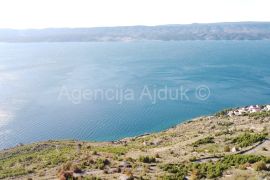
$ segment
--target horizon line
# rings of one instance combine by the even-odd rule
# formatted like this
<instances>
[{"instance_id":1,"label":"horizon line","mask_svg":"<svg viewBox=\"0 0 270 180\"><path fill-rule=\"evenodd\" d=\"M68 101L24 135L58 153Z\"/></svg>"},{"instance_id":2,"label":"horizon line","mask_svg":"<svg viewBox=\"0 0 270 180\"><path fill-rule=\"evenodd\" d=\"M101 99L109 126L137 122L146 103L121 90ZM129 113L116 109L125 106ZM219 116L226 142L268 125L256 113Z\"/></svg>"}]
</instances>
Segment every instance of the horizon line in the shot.
<instances>
[{"instance_id":1,"label":"horizon line","mask_svg":"<svg viewBox=\"0 0 270 180\"><path fill-rule=\"evenodd\" d=\"M78 27L80 26L76 27L53 27L35 28L0 28L0 30L38 30L55 29L82 29L107 28L127 27L150 27L167 26L179 26L184 25L182 26L195 25L200 25L217 24L229 24L254 23L262 23L260 24L266 23L270 23L270 21L231 21L225 22L227 21L222 22L222 21L220 22L204 22L196 23L198 22L188 23L182 23L176 24L178 23L172 24L166 24L148 25L139 25L141 24L135 25L124 25L106 26L96 26L90 27L92 26L88 26L82 27L84 26Z\"/></svg>"}]
</instances>

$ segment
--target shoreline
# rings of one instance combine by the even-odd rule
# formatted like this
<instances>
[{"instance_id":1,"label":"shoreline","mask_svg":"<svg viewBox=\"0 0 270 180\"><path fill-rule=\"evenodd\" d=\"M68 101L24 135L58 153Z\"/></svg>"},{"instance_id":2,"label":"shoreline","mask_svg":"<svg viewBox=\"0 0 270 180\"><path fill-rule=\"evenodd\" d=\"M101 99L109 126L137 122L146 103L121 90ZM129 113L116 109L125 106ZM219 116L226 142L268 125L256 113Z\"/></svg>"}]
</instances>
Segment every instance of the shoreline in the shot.
<instances>
[{"instance_id":1,"label":"shoreline","mask_svg":"<svg viewBox=\"0 0 270 180\"><path fill-rule=\"evenodd\" d=\"M123 138L117 141L97 142L74 140L51 140L22 145L3 150L0 150L0 179L4 178L11 179L17 178L22 179L55 179L63 177L78 178L123 179L137 179L141 177L144 179L162 179L170 177L169 179L184 179L184 177L192 178L194 175L191 167L198 169L197 179L204 177L210 179L230 180L225 177L235 178L245 176L257 178L259 177L263 178L270 175L270 111L265 111L239 115L227 115L232 110L223 110L213 115L194 118L162 131ZM260 170L256 170L256 163L262 163L265 167L269 167L269 171ZM199 167L212 167L201 172ZM238 160L241 166L234 164ZM233 111L235 111L240 108L234 108ZM177 172L171 170L176 168Z\"/></svg>"},{"instance_id":2,"label":"shoreline","mask_svg":"<svg viewBox=\"0 0 270 180\"><path fill-rule=\"evenodd\" d=\"M154 134L159 133L165 132L178 126L180 126L184 124L189 123L193 121L199 120L202 118L212 118L216 116L223 115L230 116L240 116L244 115L245 116L249 114L264 112L265 111L270 113L270 104L265 104L261 105L255 104L257 105L249 105L238 107L226 108L216 112L210 115L204 115L189 119L187 119L177 124L171 126L162 130L157 131L153 132L145 132L145 133L133 136L128 136L114 140L105 141L101 140L102 141L90 140L70 139L51 139L26 143L19 143L16 145L9 147L1 149L0 148L0 152L3 151L26 145L44 142L57 141L72 141L90 143L109 143L116 144L121 143L127 140L141 138Z\"/></svg>"}]
</instances>

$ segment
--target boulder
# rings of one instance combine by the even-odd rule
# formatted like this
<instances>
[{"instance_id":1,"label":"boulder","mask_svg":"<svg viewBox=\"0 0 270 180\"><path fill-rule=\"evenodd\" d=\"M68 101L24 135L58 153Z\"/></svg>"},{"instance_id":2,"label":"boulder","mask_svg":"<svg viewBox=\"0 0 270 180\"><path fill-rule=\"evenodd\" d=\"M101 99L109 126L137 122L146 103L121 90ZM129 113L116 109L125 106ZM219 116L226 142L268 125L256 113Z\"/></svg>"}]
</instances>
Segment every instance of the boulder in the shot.
<instances>
[{"instance_id":1,"label":"boulder","mask_svg":"<svg viewBox=\"0 0 270 180\"><path fill-rule=\"evenodd\" d=\"M238 150L238 148L237 147L233 147L231 150L231 152L237 152Z\"/></svg>"}]
</instances>

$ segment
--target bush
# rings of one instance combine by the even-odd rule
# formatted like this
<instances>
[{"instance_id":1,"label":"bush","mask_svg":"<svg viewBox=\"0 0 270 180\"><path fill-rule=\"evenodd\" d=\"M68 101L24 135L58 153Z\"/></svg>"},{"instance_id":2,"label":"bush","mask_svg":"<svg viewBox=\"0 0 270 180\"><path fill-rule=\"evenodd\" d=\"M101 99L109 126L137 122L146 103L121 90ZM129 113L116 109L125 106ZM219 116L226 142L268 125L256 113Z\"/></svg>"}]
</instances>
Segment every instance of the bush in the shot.
<instances>
[{"instance_id":1,"label":"bush","mask_svg":"<svg viewBox=\"0 0 270 180\"><path fill-rule=\"evenodd\" d=\"M256 119L261 118L269 117L270 116L270 112L268 111L263 111L261 112L249 113L249 117L252 117Z\"/></svg>"},{"instance_id":2,"label":"bush","mask_svg":"<svg viewBox=\"0 0 270 180\"><path fill-rule=\"evenodd\" d=\"M256 163L253 165L254 170L258 171L267 170L266 163L264 161L260 161Z\"/></svg>"},{"instance_id":3,"label":"bush","mask_svg":"<svg viewBox=\"0 0 270 180\"><path fill-rule=\"evenodd\" d=\"M238 165L248 163L252 164L260 161L264 161L267 159L263 156L251 155L242 155L236 154L238 155L229 155L224 157L221 161L221 162L230 166L240 166Z\"/></svg>"},{"instance_id":4,"label":"bush","mask_svg":"<svg viewBox=\"0 0 270 180\"><path fill-rule=\"evenodd\" d=\"M190 163L185 165L181 164L169 164L162 167L161 168L165 171L171 173L172 175L167 176L163 179L184 179L187 174L191 174L191 175L193 179L216 178L222 176L223 172L228 169L232 167L237 167L241 169L245 169L250 164L254 164L254 169L259 170L266 169L266 165L265 164L269 159L263 156L249 155L228 155L223 158L215 162L197 163Z\"/></svg>"},{"instance_id":5,"label":"bush","mask_svg":"<svg viewBox=\"0 0 270 180\"><path fill-rule=\"evenodd\" d=\"M229 146L225 146L224 148L224 152L230 152L230 147Z\"/></svg>"},{"instance_id":6,"label":"bush","mask_svg":"<svg viewBox=\"0 0 270 180\"><path fill-rule=\"evenodd\" d=\"M176 179L178 180L185 179L185 177L188 173L189 169L186 165L180 164L168 164L161 167L164 171L166 171L173 174L165 176L162 178L165 180L172 180Z\"/></svg>"},{"instance_id":7,"label":"bush","mask_svg":"<svg viewBox=\"0 0 270 180\"><path fill-rule=\"evenodd\" d=\"M93 151L92 155L97 155L98 154L97 151Z\"/></svg>"},{"instance_id":8,"label":"bush","mask_svg":"<svg viewBox=\"0 0 270 180\"><path fill-rule=\"evenodd\" d=\"M156 161L157 160L153 157L145 156L140 156L139 161L145 163L155 163Z\"/></svg>"},{"instance_id":9,"label":"bush","mask_svg":"<svg viewBox=\"0 0 270 180\"><path fill-rule=\"evenodd\" d=\"M110 165L110 161L106 159L100 159L100 158L96 160L95 164L95 168L103 170L105 167L105 166Z\"/></svg>"},{"instance_id":10,"label":"bush","mask_svg":"<svg viewBox=\"0 0 270 180\"><path fill-rule=\"evenodd\" d=\"M232 142L237 144L241 147L247 147L257 142L265 140L265 139L267 135L268 134L263 134L257 133L253 134L249 133L245 133L241 135L235 138L234 138Z\"/></svg>"},{"instance_id":11,"label":"bush","mask_svg":"<svg viewBox=\"0 0 270 180\"><path fill-rule=\"evenodd\" d=\"M200 139L193 143L192 142L192 146L196 147L203 144L214 143L214 138L212 137L205 137L207 138Z\"/></svg>"},{"instance_id":12,"label":"bush","mask_svg":"<svg viewBox=\"0 0 270 180\"><path fill-rule=\"evenodd\" d=\"M99 152L113 153L114 154L119 155L123 155L128 152L128 147L118 146L103 146L101 147L95 147L95 150Z\"/></svg>"},{"instance_id":13,"label":"bush","mask_svg":"<svg viewBox=\"0 0 270 180\"><path fill-rule=\"evenodd\" d=\"M199 163L193 163L193 168L198 170L198 171L200 175L199 177L202 178L215 178L221 176L223 172L224 171L232 167L232 166L237 167L241 166L239 165L244 165L250 163L254 163L262 161L264 162L267 159L263 156L249 155L229 155L227 156L226 156L222 159L216 162L210 162L198 164Z\"/></svg>"},{"instance_id":14,"label":"bush","mask_svg":"<svg viewBox=\"0 0 270 180\"><path fill-rule=\"evenodd\" d=\"M194 169L198 171L198 175L197 175L199 179L204 178L213 178L221 176L223 171L227 169L228 169L228 167L227 165L222 163L223 162L218 162L212 163L214 162L210 162L206 163L195 163L192 165L192 169Z\"/></svg>"}]
</instances>

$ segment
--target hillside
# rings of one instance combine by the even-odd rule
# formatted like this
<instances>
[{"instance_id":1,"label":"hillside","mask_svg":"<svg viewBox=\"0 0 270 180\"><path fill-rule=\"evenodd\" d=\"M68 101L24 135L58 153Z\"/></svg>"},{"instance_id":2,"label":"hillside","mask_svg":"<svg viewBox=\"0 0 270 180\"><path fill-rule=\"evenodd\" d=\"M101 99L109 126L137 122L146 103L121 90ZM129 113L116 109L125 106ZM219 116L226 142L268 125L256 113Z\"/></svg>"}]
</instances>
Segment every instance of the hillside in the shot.
<instances>
[{"instance_id":1,"label":"hillside","mask_svg":"<svg viewBox=\"0 0 270 180\"><path fill-rule=\"evenodd\" d=\"M243 179L252 178L250 179L270 178L270 140L268 140L270 131L270 114L266 107L254 106L254 109L246 108L251 111L240 114L234 114L240 109L227 110L220 112L213 116L200 117L178 125L162 132L127 138L113 142L85 142L72 140L60 141L51 141L42 142L26 145L22 145L9 149L0 151L0 178L13 179L67 179L69 178L78 179L182 179L186 178L193 179ZM252 112L255 108L257 112Z\"/></svg>"},{"instance_id":2,"label":"hillside","mask_svg":"<svg viewBox=\"0 0 270 180\"><path fill-rule=\"evenodd\" d=\"M146 26L101 27L93 28L60 28L38 29L27 29L23 30L5 29L0 29L0 42L90 42L95 41L99 42L110 41L124 41L147 40L160 40L165 41L176 40L174 41L183 40L259 40L270 39L270 22L240 22L238 23L224 23L202 24L174 25Z\"/></svg>"}]
</instances>

